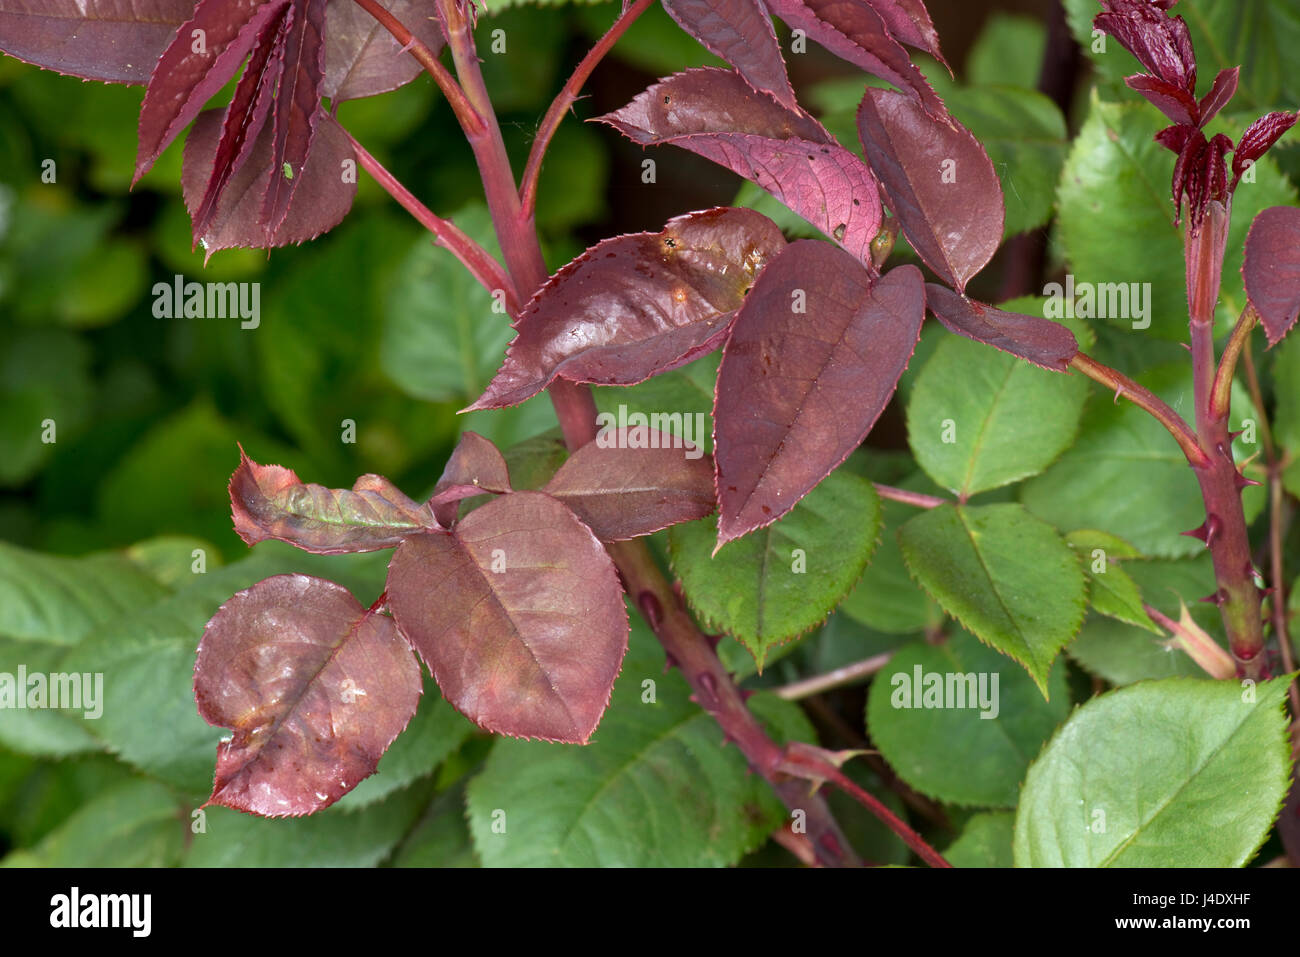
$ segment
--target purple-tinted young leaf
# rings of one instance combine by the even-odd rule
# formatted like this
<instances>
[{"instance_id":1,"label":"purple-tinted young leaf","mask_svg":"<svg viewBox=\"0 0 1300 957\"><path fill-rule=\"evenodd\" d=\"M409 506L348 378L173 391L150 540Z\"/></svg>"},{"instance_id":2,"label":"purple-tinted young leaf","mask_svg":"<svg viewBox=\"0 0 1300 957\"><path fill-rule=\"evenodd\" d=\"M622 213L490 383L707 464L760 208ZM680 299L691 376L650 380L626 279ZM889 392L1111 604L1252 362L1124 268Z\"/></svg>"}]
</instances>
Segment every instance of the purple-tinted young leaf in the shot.
<instances>
[{"instance_id":1,"label":"purple-tinted young leaf","mask_svg":"<svg viewBox=\"0 0 1300 957\"><path fill-rule=\"evenodd\" d=\"M862 0L868 2L885 23L890 33L901 42L926 52L948 68L948 64L941 53L939 39L923 0Z\"/></svg>"},{"instance_id":2,"label":"purple-tinted young leaf","mask_svg":"<svg viewBox=\"0 0 1300 957\"><path fill-rule=\"evenodd\" d=\"M325 76L322 91L334 104L380 94L397 88L415 79L423 70L415 58L404 52L391 33L353 0L331 0L327 12L326 25ZM383 0L382 4L437 56L445 40L435 5L425 0Z\"/></svg>"},{"instance_id":3,"label":"purple-tinted young leaf","mask_svg":"<svg viewBox=\"0 0 1300 957\"><path fill-rule=\"evenodd\" d=\"M632 385L716 349L759 270L786 243L778 227L761 214L743 208L716 208L671 219L662 232L622 235L599 243L562 268L538 291L514 325L518 331L502 366L482 396L470 408L496 408L517 404L540 392L557 375L572 382Z\"/></svg>"},{"instance_id":4,"label":"purple-tinted young leaf","mask_svg":"<svg viewBox=\"0 0 1300 957\"><path fill-rule=\"evenodd\" d=\"M382 476L368 474L358 479L351 490L330 489L314 484L304 484L292 470L276 465L262 466L248 458L241 448L241 461L229 484L235 531L249 546L268 539L278 539L315 554L334 554L371 551L394 547L406 536L439 528L431 507L413 502Z\"/></svg>"},{"instance_id":5,"label":"purple-tinted young leaf","mask_svg":"<svg viewBox=\"0 0 1300 957\"><path fill-rule=\"evenodd\" d=\"M1240 66L1219 71L1211 88L1199 102L1199 124L1204 128L1233 97L1237 91Z\"/></svg>"},{"instance_id":6,"label":"purple-tinted young leaf","mask_svg":"<svg viewBox=\"0 0 1300 957\"><path fill-rule=\"evenodd\" d=\"M790 110L798 110L798 105L787 75L786 68L768 11L762 0L663 0L664 9L686 30L712 52L733 65L755 90L769 93Z\"/></svg>"},{"instance_id":7,"label":"purple-tinted young leaf","mask_svg":"<svg viewBox=\"0 0 1300 957\"><path fill-rule=\"evenodd\" d=\"M629 628L617 572L599 540L560 502L540 492L519 492L496 498L467 515L452 532L415 536L402 542L389 565L387 594L397 625L428 665L448 701L483 729L507 735L586 744L604 711L627 646Z\"/></svg>"},{"instance_id":8,"label":"purple-tinted young leaf","mask_svg":"<svg viewBox=\"0 0 1300 957\"><path fill-rule=\"evenodd\" d=\"M195 242L203 244L209 256L217 250L235 247L274 247L305 242L336 226L350 209L356 190L355 177L344 176L346 160L356 162L351 143L332 119L323 119L287 215L269 241L261 220L262 200L273 172L271 165L273 124L265 123L242 167L230 178L204 231L195 235ZM186 204L194 220L211 177L214 156L221 133L225 110L208 110L197 119L185 143L182 185Z\"/></svg>"},{"instance_id":9,"label":"purple-tinted young leaf","mask_svg":"<svg viewBox=\"0 0 1300 957\"><path fill-rule=\"evenodd\" d=\"M198 237L206 232L218 207L219 200L231 177L242 167L266 121L283 66L284 29L290 8L286 5L263 28L225 114L213 164L213 170L200 205L193 218L193 234Z\"/></svg>"},{"instance_id":10,"label":"purple-tinted young leaf","mask_svg":"<svg viewBox=\"0 0 1300 957\"><path fill-rule=\"evenodd\" d=\"M731 71L703 68L682 72L652 85L624 108L599 118L643 146L669 143L697 153L756 183L866 264L871 262L870 244L880 230L882 212L873 175L859 157L838 145L820 125L806 115L789 111L766 95L752 91L739 75Z\"/></svg>"},{"instance_id":11,"label":"purple-tinted young leaf","mask_svg":"<svg viewBox=\"0 0 1300 957\"><path fill-rule=\"evenodd\" d=\"M858 112L857 123L866 154L891 206L912 246L931 269L961 293L967 282L989 262L1001 242L1005 213L1001 187L991 161L981 144L954 119L940 120L926 113L914 100L893 91L868 88Z\"/></svg>"},{"instance_id":12,"label":"purple-tinted young leaf","mask_svg":"<svg viewBox=\"0 0 1300 957\"><path fill-rule=\"evenodd\" d=\"M1169 83L1157 77L1146 74L1136 74L1125 78L1125 82L1130 88L1139 93L1176 124L1196 125L1199 106L1194 97L1181 87Z\"/></svg>"},{"instance_id":13,"label":"purple-tinted young leaf","mask_svg":"<svg viewBox=\"0 0 1300 957\"><path fill-rule=\"evenodd\" d=\"M899 267L877 279L847 254L824 242L806 240L793 243L770 264L749 294L724 349L715 398L715 465L720 516L718 546L779 519L861 444L888 401L916 346L925 312L924 285L920 271L912 266Z\"/></svg>"},{"instance_id":14,"label":"purple-tinted young leaf","mask_svg":"<svg viewBox=\"0 0 1300 957\"><path fill-rule=\"evenodd\" d=\"M1176 124L1158 131L1153 138L1159 144L1176 154L1181 154L1189 140L1195 136L1200 135L1203 139L1203 134L1195 127L1184 124Z\"/></svg>"},{"instance_id":15,"label":"purple-tinted young leaf","mask_svg":"<svg viewBox=\"0 0 1300 957\"><path fill-rule=\"evenodd\" d=\"M926 110L938 117L946 116L944 104L920 71L912 62L906 50L890 31L885 21L872 6L858 0L769 0L771 9L792 28L802 29L807 36L834 54L891 83L922 104Z\"/></svg>"},{"instance_id":16,"label":"purple-tinted young leaf","mask_svg":"<svg viewBox=\"0 0 1300 957\"><path fill-rule=\"evenodd\" d=\"M1280 206L1267 208L1259 213L1252 224L1246 240L1242 273L1247 295L1262 321L1270 346L1276 345L1294 326L1300 311L1300 209ZM1295 383L1287 383L1286 388L1293 388Z\"/></svg>"},{"instance_id":17,"label":"purple-tinted young leaf","mask_svg":"<svg viewBox=\"0 0 1300 957\"><path fill-rule=\"evenodd\" d=\"M1157 4L1142 0L1101 0L1106 11L1094 17L1094 26L1116 38L1146 69L1158 77L1193 94L1196 86L1196 61L1187 25L1180 16L1170 17L1164 12L1173 4Z\"/></svg>"},{"instance_id":18,"label":"purple-tinted young leaf","mask_svg":"<svg viewBox=\"0 0 1300 957\"><path fill-rule=\"evenodd\" d=\"M422 690L419 665L388 615L364 609L347 589L335 583L304 575L281 575L264 580L226 601L207 624L198 652L193 684L199 713L209 724L232 729L233 735L218 746L214 788L208 803L270 817L303 815L328 807L376 770L377 761L413 716Z\"/></svg>"},{"instance_id":19,"label":"purple-tinted young leaf","mask_svg":"<svg viewBox=\"0 0 1300 957\"><path fill-rule=\"evenodd\" d=\"M292 0L285 43L283 74L277 92L274 114L274 136L271 161L272 173L263 202L261 220L269 240L284 220L293 196L302 180L301 174L316 133L319 119L323 113L320 100L324 66L324 0Z\"/></svg>"},{"instance_id":20,"label":"purple-tinted young leaf","mask_svg":"<svg viewBox=\"0 0 1300 957\"><path fill-rule=\"evenodd\" d=\"M715 509L714 473L712 460L699 447L687 446L677 437L643 425L620 429L605 426L594 441L577 450L558 470L543 490L568 506L603 541L619 541L650 534L674 524L706 517Z\"/></svg>"},{"instance_id":21,"label":"purple-tinted young leaf","mask_svg":"<svg viewBox=\"0 0 1300 957\"><path fill-rule=\"evenodd\" d=\"M119 84L146 84L161 54L173 40L180 25L195 15L195 0L12 0L0 0L0 51L34 65L81 78Z\"/></svg>"},{"instance_id":22,"label":"purple-tinted young leaf","mask_svg":"<svg viewBox=\"0 0 1300 957\"><path fill-rule=\"evenodd\" d=\"M280 14L288 0L199 0L192 18L180 27L173 41L158 60L151 77L139 117L139 139L134 182L144 175L171 141L198 116L206 102L232 78L249 53L266 23Z\"/></svg>"},{"instance_id":23,"label":"purple-tinted young leaf","mask_svg":"<svg viewBox=\"0 0 1300 957\"><path fill-rule=\"evenodd\" d=\"M1300 118L1300 112L1289 112L1280 111L1269 113L1259 118L1244 131L1233 155L1233 186L1248 167L1266 153Z\"/></svg>"},{"instance_id":24,"label":"purple-tinted young leaf","mask_svg":"<svg viewBox=\"0 0 1300 957\"><path fill-rule=\"evenodd\" d=\"M1078 353L1078 344L1072 332L1061 324L1036 316L1007 312L960 295L942 285L927 283L925 287L927 307L946 328L965 337L990 345L1053 371L1063 372L1068 369L1070 360Z\"/></svg>"},{"instance_id":25,"label":"purple-tinted young leaf","mask_svg":"<svg viewBox=\"0 0 1300 957\"><path fill-rule=\"evenodd\" d=\"M446 465L429 502L440 524L444 527L450 528L457 516L460 500L487 493L494 494L509 493L512 488L506 461L495 445L479 434L467 430L461 437Z\"/></svg>"},{"instance_id":26,"label":"purple-tinted young leaf","mask_svg":"<svg viewBox=\"0 0 1300 957\"><path fill-rule=\"evenodd\" d=\"M1186 196L1186 206L1194 233L1198 232L1205 217L1208 204L1214 202L1225 204L1229 193L1225 155L1232 147L1231 141L1223 134L1217 134L1207 141L1200 130L1192 130L1175 165L1172 182L1173 197L1176 208L1176 222L1181 218L1182 198Z\"/></svg>"}]
</instances>

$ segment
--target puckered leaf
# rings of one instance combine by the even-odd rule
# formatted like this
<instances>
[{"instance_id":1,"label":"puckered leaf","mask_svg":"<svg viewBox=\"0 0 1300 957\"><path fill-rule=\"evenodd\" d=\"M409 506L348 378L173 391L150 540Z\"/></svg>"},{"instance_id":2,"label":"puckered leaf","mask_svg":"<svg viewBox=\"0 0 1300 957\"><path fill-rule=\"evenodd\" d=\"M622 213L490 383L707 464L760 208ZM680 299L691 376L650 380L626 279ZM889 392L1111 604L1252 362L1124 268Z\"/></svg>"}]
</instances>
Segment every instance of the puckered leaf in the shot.
<instances>
[{"instance_id":1,"label":"puckered leaf","mask_svg":"<svg viewBox=\"0 0 1300 957\"><path fill-rule=\"evenodd\" d=\"M861 443L888 402L915 348L924 316L923 280L915 266L901 266L876 280L850 256L826 243L806 239L792 244L764 272L746 300L723 354L715 402L715 459L720 510L719 545L779 519Z\"/></svg>"},{"instance_id":2,"label":"puckered leaf","mask_svg":"<svg viewBox=\"0 0 1300 957\"><path fill-rule=\"evenodd\" d=\"M174 37L179 26L195 14L194 0L150 0L146 2L115 0L0 0L0 50L21 60L65 74L112 83L145 84L159 58Z\"/></svg>"},{"instance_id":3,"label":"puckered leaf","mask_svg":"<svg viewBox=\"0 0 1300 957\"><path fill-rule=\"evenodd\" d=\"M1001 242L1005 212L1000 183L985 150L966 128L952 119L938 119L926 112L915 100L888 90L868 88L860 106L857 119L860 137L889 203L914 249L931 268L961 293L967 282L989 262Z\"/></svg>"},{"instance_id":4,"label":"puckered leaf","mask_svg":"<svg viewBox=\"0 0 1300 957\"><path fill-rule=\"evenodd\" d=\"M664 7L675 20L712 52L733 65L756 90L770 93L787 108L799 109L786 72L786 68L764 0L664 0Z\"/></svg>"},{"instance_id":5,"label":"puckered leaf","mask_svg":"<svg viewBox=\"0 0 1300 957\"><path fill-rule=\"evenodd\" d=\"M1077 558L1052 527L1028 514L1021 505L1001 504L982 506L940 506L914 517L899 530L900 547L911 574L943 607L977 637L1024 665L1046 698L1052 663L1063 646L1077 633L1085 614L1086 584Z\"/></svg>"},{"instance_id":6,"label":"puckered leaf","mask_svg":"<svg viewBox=\"0 0 1300 957\"><path fill-rule=\"evenodd\" d=\"M1255 219L1246 240L1242 274L1248 298L1260 316L1270 345L1275 345L1293 328L1300 313L1300 208L1278 206L1264 210Z\"/></svg>"},{"instance_id":7,"label":"puckered leaf","mask_svg":"<svg viewBox=\"0 0 1300 957\"><path fill-rule=\"evenodd\" d=\"M1236 682L1177 678L1147 681L1093 698L1076 711L1031 766L1018 804L1014 848L1017 867L1239 867L1248 862L1267 836L1287 791L1290 757L1282 704L1291 677L1266 682L1247 691Z\"/></svg>"},{"instance_id":8,"label":"puckered leaf","mask_svg":"<svg viewBox=\"0 0 1300 957\"><path fill-rule=\"evenodd\" d=\"M191 18L182 25L155 65L141 110L139 125L139 140L134 181L138 181L172 140L199 115L207 101L231 79L244 61L267 23L280 14L291 0L199 0Z\"/></svg>"},{"instance_id":9,"label":"puckered leaf","mask_svg":"<svg viewBox=\"0 0 1300 957\"><path fill-rule=\"evenodd\" d=\"M330 489L314 484L304 484L292 470L276 465L262 466L248 458L241 448L241 461L229 484L236 533L250 546L266 539L277 539L318 555L379 550L396 546L407 535L429 531L438 527L432 508L412 501L383 476L367 475L360 477L351 490Z\"/></svg>"},{"instance_id":10,"label":"puckered leaf","mask_svg":"<svg viewBox=\"0 0 1300 957\"><path fill-rule=\"evenodd\" d=\"M931 44L924 37L924 27L914 19L915 32L907 31L911 39L894 34L874 3L867 3L860 0L770 0L772 10L791 27L804 30L807 36L836 55L896 85L935 116L945 115L943 103L900 43L918 40ZM896 26L903 27L902 10L889 10L889 20ZM880 7L916 7L918 4L882 3Z\"/></svg>"},{"instance_id":11,"label":"puckered leaf","mask_svg":"<svg viewBox=\"0 0 1300 957\"><path fill-rule=\"evenodd\" d=\"M348 212L356 192L355 177L343 177L344 161L355 161L354 151L344 132L332 119L321 121L305 168L294 176L300 180L286 216L269 240L261 223L262 198L266 195L272 175L283 176L283 170L272 170L273 123L264 124L244 164L230 178L207 227L195 237L208 253L227 248L281 246L305 242L336 226ZM210 177L225 110L208 110L197 119L186 141L182 186L186 204L193 219L198 214Z\"/></svg>"},{"instance_id":12,"label":"puckered leaf","mask_svg":"<svg viewBox=\"0 0 1300 957\"><path fill-rule=\"evenodd\" d=\"M595 440L577 450L554 474L543 490L563 502L603 541L618 541L646 535L669 526L705 517L715 508L712 460L700 448L687 446L681 439L644 425L625 428L604 427Z\"/></svg>"},{"instance_id":13,"label":"puckered leaf","mask_svg":"<svg viewBox=\"0 0 1300 957\"><path fill-rule=\"evenodd\" d=\"M964 297L941 285L926 283L926 306L947 329L970 339L990 345L1051 370L1062 372L1068 369L1070 360L1080 351L1074 335L1066 326L1040 317L1009 312Z\"/></svg>"},{"instance_id":14,"label":"puckered leaf","mask_svg":"<svg viewBox=\"0 0 1300 957\"><path fill-rule=\"evenodd\" d=\"M430 503L439 523L449 528L456 518L460 501L485 493L500 494L512 491L512 487L506 460L492 442L477 433L467 431L461 437L435 487Z\"/></svg>"},{"instance_id":15,"label":"puckered leaf","mask_svg":"<svg viewBox=\"0 0 1300 957\"><path fill-rule=\"evenodd\" d=\"M866 264L871 262L871 243L879 231L882 215L874 176L859 157L840 146L817 122L801 112L790 111L769 96L754 91L738 73L704 67L680 72L649 87L624 108L599 118L642 146L669 144L688 149L756 183Z\"/></svg>"},{"instance_id":16,"label":"puckered leaf","mask_svg":"<svg viewBox=\"0 0 1300 957\"><path fill-rule=\"evenodd\" d=\"M195 668L195 692L200 714L211 725L233 729L233 737L219 744L212 803L269 817L298 816L330 806L374 770L381 756L414 714L422 688L418 664L387 615L364 609L342 585L305 575L281 575L265 580L225 602L205 628Z\"/></svg>"},{"instance_id":17,"label":"puckered leaf","mask_svg":"<svg viewBox=\"0 0 1300 957\"><path fill-rule=\"evenodd\" d=\"M409 537L399 547L389 567L388 602L401 630L428 665L448 701L482 728L503 734L585 744L601 718L627 646L628 623L616 570L598 539L563 504L541 492L520 492L500 497L471 512L450 532Z\"/></svg>"},{"instance_id":18,"label":"puckered leaf","mask_svg":"<svg viewBox=\"0 0 1300 957\"><path fill-rule=\"evenodd\" d=\"M398 88L419 76L423 69L415 58L405 53L391 33L353 0L329 0L326 23L325 74L322 93L336 103L377 95ZM410 30L412 34L437 56L445 41L435 5L422 0L384 0L382 5Z\"/></svg>"},{"instance_id":19,"label":"puckered leaf","mask_svg":"<svg viewBox=\"0 0 1300 957\"><path fill-rule=\"evenodd\" d=\"M759 271L786 243L777 226L761 215L746 209L717 208L671 219L662 232L632 234L603 241L561 269L533 298L515 325L519 332L511 344L501 370L471 409L496 408L517 404L540 392L557 375L572 382L630 385L679 366L717 347Z\"/></svg>"}]
</instances>

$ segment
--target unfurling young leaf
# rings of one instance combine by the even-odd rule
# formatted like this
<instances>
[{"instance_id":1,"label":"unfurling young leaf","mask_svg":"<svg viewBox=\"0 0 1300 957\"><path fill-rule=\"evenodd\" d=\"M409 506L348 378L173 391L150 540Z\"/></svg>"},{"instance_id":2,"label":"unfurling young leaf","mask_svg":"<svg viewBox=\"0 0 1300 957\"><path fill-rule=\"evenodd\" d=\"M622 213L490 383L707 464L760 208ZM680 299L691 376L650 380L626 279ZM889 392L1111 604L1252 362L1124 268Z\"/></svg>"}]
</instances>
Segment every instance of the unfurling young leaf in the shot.
<instances>
[{"instance_id":1,"label":"unfurling young leaf","mask_svg":"<svg viewBox=\"0 0 1300 957\"><path fill-rule=\"evenodd\" d=\"M743 305L722 357L715 402L715 458L720 512L718 545L777 520L844 460L861 443L888 402L915 348L924 316L923 282L919 269L904 265L877 279L849 255L824 242L805 240L792 244L764 272Z\"/></svg>"},{"instance_id":2,"label":"unfurling young leaf","mask_svg":"<svg viewBox=\"0 0 1300 957\"><path fill-rule=\"evenodd\" d=\"M248 545L275 538L316 554L335 554L377 550L397 546L405 536L439 528L431 507L413 502L381 475L364 475L348 490L330 489L314 484L304 484L292 470L276 465L262 466L248 458L241 448L241 462L229 483L235 530Z\"/></svg>"},{"instance_id":3,"label":"unfurling young leaf","mask_svg":"<svg viewBox=\"0 0 1300 957\"><path fill-rule=\"evenodd\" d=\"M355 153L345 134L334 120L327 118L320 123L306 166L295 173L295 198L282 222L268 239L261 218L261 203L273 176L283 176L282 169L271 167L273 124L265 122L245 162L229 178L208 221L194 239L209 255L218 250L238 247L255 248L284 246L309 241L339 224L350 209L356 192L355 177L344 179L340 174L346 162L355 162ZM193 220L200 222L200 213L212 172L212 164L222 131L224 110L209 110L198 117L186 141L182 179L185 202Z\"/></svg>"},{"instance_id":4,"label":"unfurling young leaf","mask_svg":"<svg viewBox=\"0 0 1300 957\"><path fill-rule=\"evenodd\" d=\"M686 446L678 437L644 426L619 429L605 427L595 440L578 449L558 470L543 490L563 502L603 541L617 541L647 535L672 525L708 516L715 508L712 460L698 447Z\"/></svg>"},{"instance_id":5,"label":"unfurling young leaf","mask_svg":"<svg viewBox=\"0 0 1300 957\"><path fill-rule=\"evenodd\" d=\"M389 566L387 600L401 631L427 663L446 699L482 728L503 734L585 744L598 724L627 646L628 622L617 573L599 540L560 502L541 492L517 492L492 500L463 518L451 532L411 536L400 545Z\"/></svg>"},{"instance_id":6,"label":"unfurling young leaf","mask_svg":"<svg viewBox=\"0 0 1300 957\"><path fill-rule=\"evenodd\" d=\"M269 817L296 816L327 808L374 771L381 756L414 715L421 692L419 665L387 615L363 608L343 585L304 575L280 575L263 581L227 600L208 624L199 648L193 685L200 715L211 725L230 728L234 735L219 745L212 803Z\"/></svg>"},{"instance_id":7,"label":"unfurling young leaf","mask_svg":"<svg viewBox=\"0 0 1300 957\"><path fill-rule=\"evenodd\" d=\"M495 379L470 409L497 408L518 404L540 392L556 375L572 382L633 385L717 348L760 270L786 243L778 228L769 219L747 209L719 208L676 217L660 232L621 236L601 242L558 271L536 294L514 326L519 330Z\"/></svg>"}]
</instances>

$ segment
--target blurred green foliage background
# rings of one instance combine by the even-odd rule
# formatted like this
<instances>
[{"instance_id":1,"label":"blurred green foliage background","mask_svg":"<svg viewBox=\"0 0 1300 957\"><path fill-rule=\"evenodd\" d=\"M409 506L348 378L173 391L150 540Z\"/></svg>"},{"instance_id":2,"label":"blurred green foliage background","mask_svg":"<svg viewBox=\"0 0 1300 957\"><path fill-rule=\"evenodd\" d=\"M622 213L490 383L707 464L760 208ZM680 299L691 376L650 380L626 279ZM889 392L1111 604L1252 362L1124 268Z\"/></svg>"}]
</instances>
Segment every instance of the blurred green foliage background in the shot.
<instances>
[{"instance_id":1,"label":"blurred green foliage background","mask_svg":"<svg viewBox=\"0 0 1300 957\"><path fill-rule=\"evenodd\" d=\"M273 573L301 570L342 581L367 605L382 589L386 554L318 559L269 542L250 552L232 531L226 485L241 444L256 461L291 466L305 481L346 488L363 472L384 473L415 498L428 494L461 430L474 429L505 449L554 429L545 395L509 411L456 415L490 379L512 334L484 291L364 174L348 219L308 246L270 251L194 252L180 191L181 141L129 192L141 90L80 82L0 57L0 669L106 671L104 718L88 723L59 712L0 712L0 856L5 864L457 864L475 861L462 811L464 781L492 746L444 703L431 681L415 721L372 777L335 808L306 820L267 822L215 808L208 817L224 838L203 843L184 822L209 791L217 730L201 722L188 689L202 625L225 597ZM736 178L682 151L660 162L656 184L642 183L642 151L582 119L622 106L657 76L715 61L655 6L622 40L552 144L542 176L537 218L552 269L611 233L660 228L667 217L734 199ZM1033 90L1043 55L1045 2L981 3L930 2L956 80L924 66L954 110L985 141L1005 182L1011 220L1045 245L1069 142L1090 112L1086 82L1068 116ZM423 76L393 94L341 105L340 122L426 204L493 248L473 158L432 82ZM505 31L505 54L482 51L485 72L518 170L540 117L571 67L617 15L617 2L531 6L497 1L479 29ZM936 615L887 545L863 581L898 598L897 609L861 601L865 586L804 642L782 646L759 682L770 685L917 641ZM185 280L260 282L261 321L253 330L232 319L154 318L153 284ZM1251 3L1257 26L1240 107L1295 106L1294 76L1282 69L1291 22ZM790 64L796 85L836 134L852 137L851 113L865 81L816 53ZM714 358L599 402L708 411ZM1126 372L1183 355L1175 342L1141 342L1100 327L1097 355ZM998 838L968 862L1001 864L1009 855L1010 813L948 809L951 833L990 827ZM835 803L858 848L876 861L906 861L907 851L855 806ZM1279 202L1292 200L1300 151L1284 144L1262 168ZM909 456L883 453L849 469L898 484L918 479ZM1265 381L1300 375L1300 341L1268 363ZM872 436L873 444L904 448L902 414L893 408ZM722 644L724 661L753 684L753 658L734 641ZM938 341L929 331L899 389L903 400ZM740 194L798 235L809 231L752 190ZM1095 87L1110 101L1130 100L1118 74L1099 70ZM994 301L1006 269L1002 253L974 292ZM1083 38L1091 0L1067 0L1072 27ZM1103 224L1079 246L1108 250L1118 226ZM1001 18L978 30L996 7L1035 13L1033 18ZM1075 699L1091 692L1082 670L1068 673ZM750 863L790 863L771 844ZM1226 16L1223 0L1199 0L1189 6ZM530 448L543 458L555 449L544 438ZM860 781L880 792L880 780L863 769Z\"/></svg>"}]
</instances>

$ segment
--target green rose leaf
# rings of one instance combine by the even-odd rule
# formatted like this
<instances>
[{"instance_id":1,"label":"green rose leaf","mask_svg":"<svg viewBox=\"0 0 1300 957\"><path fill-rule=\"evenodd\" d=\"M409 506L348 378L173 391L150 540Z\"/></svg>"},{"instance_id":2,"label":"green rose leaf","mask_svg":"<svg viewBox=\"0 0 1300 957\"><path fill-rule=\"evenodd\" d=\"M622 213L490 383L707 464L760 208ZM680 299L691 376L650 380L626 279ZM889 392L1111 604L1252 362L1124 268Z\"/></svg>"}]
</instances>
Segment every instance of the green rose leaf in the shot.
<instances>
[{"instance_id":1,"label":"green rose leaf","mask_svg":"<svg viewBox=\"0 0 1300 957\"><path fill-rule=\"evenodd\" d=\"M1141 683L1096 697L1077 710L1030 768L1017 812L1013 853L1017 866L1064 867L1232 867L1247 864L1266 838L1286 792L1291 764L1282 704L1291 676L1254 685L1179 678Z\"/></svg>"},{"instance_id":2,"label":"green rose leaf","mask_svg":"<svg viewBox=\"0 0 1300 957\"><path fill-rule=\"evenodd\" d=\"M1087 589L1077 557L1052 528L1015 503L983 506L941 506L917 515L898 531L902 554L912 576L952 615L981 640L1023 664L1045 697L1049 696L1048 675L1059 650L1077 633L1083 619Z\"/></svg>"}]
</instances>

